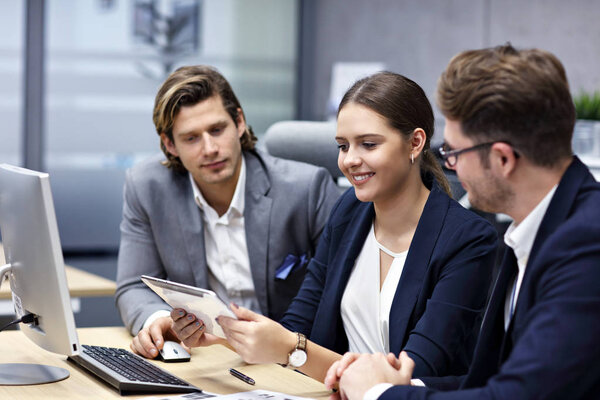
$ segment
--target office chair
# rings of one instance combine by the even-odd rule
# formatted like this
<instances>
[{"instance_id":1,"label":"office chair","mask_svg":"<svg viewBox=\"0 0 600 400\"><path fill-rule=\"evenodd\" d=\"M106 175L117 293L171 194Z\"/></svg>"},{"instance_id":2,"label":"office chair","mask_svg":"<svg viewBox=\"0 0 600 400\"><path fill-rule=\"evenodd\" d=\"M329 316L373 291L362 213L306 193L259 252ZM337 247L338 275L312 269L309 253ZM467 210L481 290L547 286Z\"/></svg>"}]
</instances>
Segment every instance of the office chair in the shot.
<instances>
[{"instance_id":1,"label":"office chair","mask_svg":"<svg viewBox=\"0 0 600 400\"><path fill-rule=\"evenodd\" d=\"M336 123L333 121L294 121L280 121L270 126L267 130L264 137L264 142L267 152L272 155L278 157L307 163L324 167L328 170L336 182L343 176L337 165L338 150L334 137L335 137Z\"/></svg>"}]
</instances>

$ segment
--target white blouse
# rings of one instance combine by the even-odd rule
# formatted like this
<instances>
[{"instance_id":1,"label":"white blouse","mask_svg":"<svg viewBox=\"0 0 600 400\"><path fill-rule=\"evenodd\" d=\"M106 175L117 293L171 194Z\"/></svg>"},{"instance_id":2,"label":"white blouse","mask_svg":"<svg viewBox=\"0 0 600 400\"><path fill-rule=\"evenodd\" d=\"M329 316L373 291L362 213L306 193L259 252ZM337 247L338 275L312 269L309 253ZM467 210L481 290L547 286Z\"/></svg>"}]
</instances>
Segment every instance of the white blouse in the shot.
<instances>
[{"instance_id":1,"label":"white blouse","mask_svg":"<svg viewBox=\"0 0 600 400\"><path fill-rule=\"evenodd\" d=\"M344 327L349 343L349 351L353 352L368 353L382 352L386 354L389 352L389 317L392 304L395 294L404 266L408 250L401 253L394 253L376 241L373 224L355 264L342 298L341 305L341 313ZM380 290L380 250L393 257L392 264Z\"/></svg>"}]
</instances>

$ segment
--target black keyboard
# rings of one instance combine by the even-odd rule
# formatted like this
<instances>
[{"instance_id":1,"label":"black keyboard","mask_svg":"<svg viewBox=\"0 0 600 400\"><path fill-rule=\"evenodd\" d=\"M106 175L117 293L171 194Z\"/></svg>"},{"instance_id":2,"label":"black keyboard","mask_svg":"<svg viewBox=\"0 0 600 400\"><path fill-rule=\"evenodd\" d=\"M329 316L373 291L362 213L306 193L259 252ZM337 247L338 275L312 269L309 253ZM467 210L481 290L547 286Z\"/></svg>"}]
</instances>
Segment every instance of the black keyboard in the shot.
<instances>
[{"instance_id":1,"label":"black keyboard","mask_svg":"<svg viewBox=\"0 0 600 400\"><path fill-rule=\"evenodd\" d=\"M79 355L67 358L87 370L117 389L121 395L135 393L174 393L201 392L200 389L180 379L143 358L124 349L96 346L83 345Z\"/></svg>"}]
</instances>

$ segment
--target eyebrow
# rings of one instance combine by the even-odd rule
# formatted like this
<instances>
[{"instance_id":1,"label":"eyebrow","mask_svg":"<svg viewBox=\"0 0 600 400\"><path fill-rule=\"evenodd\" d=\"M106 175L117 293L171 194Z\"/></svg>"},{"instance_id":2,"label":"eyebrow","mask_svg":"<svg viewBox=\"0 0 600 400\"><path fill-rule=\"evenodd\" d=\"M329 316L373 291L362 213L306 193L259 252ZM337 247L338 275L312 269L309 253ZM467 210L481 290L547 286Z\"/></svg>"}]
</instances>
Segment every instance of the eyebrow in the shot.
<instances>
[{"instance_id":1,"label":"eyebrow","mask_svg":"<svg viewBox=\"0 0 600 400\"><path fill-rule=\"evenodd\" d=\"M213 123L202 129L202 130L206 130L209 131L215 128L219 128L227 126L229 120L223 119ZM179 136L184 136L195 133L195 129L185 131L174 134L174 135Z\"/></svg>"},{"instance_id":2,"label":"eyebrow","mask_svg":"<svg viewBox=\"0 0 600 400\"><path fill-rule=\"evenodd\" d=\"M383 135L375 133L365 133L367 134L362 134L357 136L356 139L359 139L357 140L373 137L383 137ZM335 140L346 140L346 138L345 137L337 136L336 135Z\"/></svg>"},{"instance_id":3,"label":"eyebrow","mask_svg":"<svg viewBox=\"0 0 600 400\"><path fill-rule=\"evenodd\" d=\"M448 141L444 139L442 143L441 142L441 146L444 146L451 150L453 150L457 148L453 146L448 142Z\"/></svg>"}]
</instances>

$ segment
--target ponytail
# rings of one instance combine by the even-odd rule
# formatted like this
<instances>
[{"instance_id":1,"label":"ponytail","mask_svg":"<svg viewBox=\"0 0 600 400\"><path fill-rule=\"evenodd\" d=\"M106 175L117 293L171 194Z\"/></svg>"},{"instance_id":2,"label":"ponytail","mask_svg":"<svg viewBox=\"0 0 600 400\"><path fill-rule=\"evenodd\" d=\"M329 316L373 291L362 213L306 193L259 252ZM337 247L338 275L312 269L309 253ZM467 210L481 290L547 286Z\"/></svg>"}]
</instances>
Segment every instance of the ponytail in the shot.
<instances>
[{"instance_id":1,"label":"ponytail","mask_svg":"<svg viewBox=\"0 0 600 400\"><path fill-rule=\"evenodd\" d=\"M435 179L441 188L452 198L452 195L449 183L442 169L437 160L431 151L428 149L423 152L423 158L421 168L423 172L428 172L432 173Z\"/></svg>"}]
</instances>

